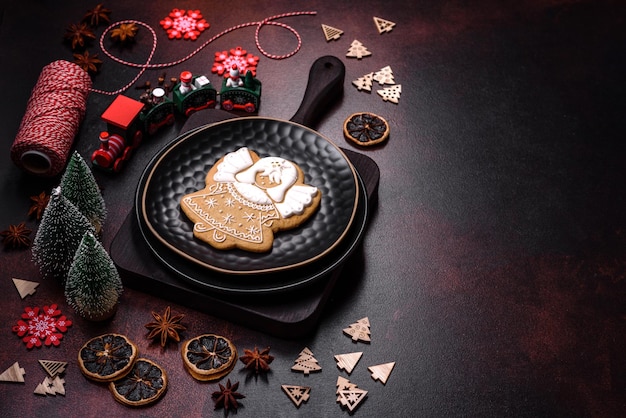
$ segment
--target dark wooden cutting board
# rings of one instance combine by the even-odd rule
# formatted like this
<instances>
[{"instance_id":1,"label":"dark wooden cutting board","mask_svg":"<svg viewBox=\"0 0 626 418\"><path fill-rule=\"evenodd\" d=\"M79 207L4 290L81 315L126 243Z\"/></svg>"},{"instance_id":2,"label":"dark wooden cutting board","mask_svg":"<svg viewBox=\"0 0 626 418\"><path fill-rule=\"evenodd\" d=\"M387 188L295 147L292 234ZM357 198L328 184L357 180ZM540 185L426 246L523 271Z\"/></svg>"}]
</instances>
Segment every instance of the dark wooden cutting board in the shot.
<instances>
[{"instance_id":1,"label":"dark wooden cutting board","mask_svg":"<svg viewBox=\"0 0 626 418\"><path fill-rule=\"evenodd\" d=\"M183 279L179 278L156 258L143 239L133 210L127 217L111 244L110 254L118 269L125 286L158 296L170 301L274 335L284 338L296 338L306 334L314 328L329 297L339 281L346 281L358 279L352 273L359 270L349 266L359 261L361 246L348 258L344 264L305 288L275 295L251 296L217 294L196 287ZM379 180L379 168L370 157L348 149L342 150L355 167L360 175L367 191L368 202L371 208L375 205ZM183 133L203 125L234 117L231 113L216 110L195 113L191 116L180 132Z\"/></svg>"}]
</instances>

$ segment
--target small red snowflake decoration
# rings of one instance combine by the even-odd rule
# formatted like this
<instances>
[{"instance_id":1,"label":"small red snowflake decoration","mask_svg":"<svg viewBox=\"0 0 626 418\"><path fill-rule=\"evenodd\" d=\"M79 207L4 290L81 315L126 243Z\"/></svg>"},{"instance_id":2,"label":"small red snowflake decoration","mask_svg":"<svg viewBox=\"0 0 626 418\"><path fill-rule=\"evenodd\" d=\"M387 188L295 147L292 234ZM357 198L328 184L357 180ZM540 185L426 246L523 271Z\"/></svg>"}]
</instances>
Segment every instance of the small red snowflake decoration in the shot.
<instances>
[{"instance_id":1,"label":"small red snowflake decoration","mask_svg":"<svg viewBox=\"0 0 626 418\"><path fill-rule=\"evenodd\" d=\"M241 75L245 75L247 71L251 71L252 75L256 77L256 66L258 65L259 57L247 53L247 51L238 46L238 47L231 49L230 52L226 51L218 52L215 53L215 60L211 71L220 75L229 76L229 71L233 66L237 67Z\"/></svg>"},{"instance_id":2,"label":"small red snowflake decoration","mask_svg":"<svg viewBox=\"0 0 626 418\"><path fill-rule=\"evenodd\" d=\"M12 329L23 341L28 349L35 347L41 347L42 341L47 346L53 345L58 346L62 338L68 327L72 325L72 322L62 315L56 304L42 307L41 312L39 307L32 308L26 307L22 317Z\"/></svg>"},{"instance_id":3,"label":"small red snowflake decoration","mask_svg":"<svg viewBox=\"0 0 626 418\"><path fill-rule=\"evenodd\" d=\"M170 39L185 39L196 40L199 35L205 30L209 28L210 24L205 20L199 10L193 10L173 9L167 17L160 21L160 25L165 29Z\"/></svg>"}]
</instances>

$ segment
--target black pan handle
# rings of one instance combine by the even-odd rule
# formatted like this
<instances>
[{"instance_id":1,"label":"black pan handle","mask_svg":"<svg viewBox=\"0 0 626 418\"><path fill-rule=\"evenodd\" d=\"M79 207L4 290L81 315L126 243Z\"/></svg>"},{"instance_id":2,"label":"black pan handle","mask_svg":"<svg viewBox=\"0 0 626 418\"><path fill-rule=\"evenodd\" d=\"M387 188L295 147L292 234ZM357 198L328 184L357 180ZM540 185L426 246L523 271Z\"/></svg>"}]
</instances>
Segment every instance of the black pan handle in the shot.
<instances>
[{"instance_id":1,"label":"black pan handle","mask_svg":"<svg viewBox=\"0 0 626 418\"><path fill-rule=\"evenodd\" d=\"M342 61L336 57L332 56L323 56L315 61L311 67L307 84L303 98L299 108L290 120L294 122L308 127L313 128L323 114L331 107L332 103L342 97L345 74L345 67Z\"/></svg>"}]
</instances>

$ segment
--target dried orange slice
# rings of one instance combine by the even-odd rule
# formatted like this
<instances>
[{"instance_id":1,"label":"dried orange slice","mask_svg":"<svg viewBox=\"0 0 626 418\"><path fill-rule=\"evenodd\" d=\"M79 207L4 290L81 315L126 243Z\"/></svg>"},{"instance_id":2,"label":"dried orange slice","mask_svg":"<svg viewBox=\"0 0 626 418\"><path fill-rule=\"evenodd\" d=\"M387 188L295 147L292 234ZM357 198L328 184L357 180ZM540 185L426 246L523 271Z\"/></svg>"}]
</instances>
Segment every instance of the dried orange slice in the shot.
<instances>
[{"instance_id":1,"label":"dried orange slice","mask_svg":"<svg viewBox=\"0 0 626 418\"><path fill-rule=\"evenodd\" d=\"M165 370L160 366L151 360L143 358L139 358L135 362L130 372L121 378L109 383L109 388L116 400L123 404L131 406L142 406L153 402L160 398L165 392L167 388L167 376Z\"/></svg>"},{"instance_id":2,"label":"dried orange slice","mask_svg":"<svg viewBox=\"0 0 626 418\"><path fill-rule=\"evenodd\" d=\"M111 333L95 337L86 342L79 351L78 356L78 362L81 372L88 378L100 382L110 382L126 375L131 369L138 355L138 347L123 335Z\"/></svg>"},{"instance_id":3,"label":"dried orange slice","mask_svg":"<svg viewBox=\"0 0 626 418\"><path fill-rule=\"evenodd\" d=\"M237 351L235 346L226 338L218 335L210 334L204 334L189 340L184 343L181 350L183 361L185 366L189 372L195 379L203 381L216 380L221 378L228 374L233 368L237 360Z\"/></svg>"},{"instance_id":4,"label":"dried orange slice","mask_svg":"<svg viewBox=\"0 0 626 418\"><path fill-rule=\"evenodd\" d=\"M389 137L389 124L385 119L375 114L367 112L361 112L350 115L344 122L343 130L345 138L358 145L363 146L369 146L381 143Z\"/></svg>"}]
</instances>

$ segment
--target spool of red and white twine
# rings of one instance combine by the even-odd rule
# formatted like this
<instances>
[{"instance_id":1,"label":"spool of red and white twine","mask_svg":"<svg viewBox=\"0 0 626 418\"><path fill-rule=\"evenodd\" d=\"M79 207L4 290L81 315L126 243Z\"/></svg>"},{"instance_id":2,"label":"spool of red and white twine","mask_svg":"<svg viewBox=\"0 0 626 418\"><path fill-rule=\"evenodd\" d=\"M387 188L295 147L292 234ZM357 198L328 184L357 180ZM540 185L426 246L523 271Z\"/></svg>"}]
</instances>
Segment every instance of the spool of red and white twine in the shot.
<instances>
[{"instance_id":1,"label":"spool of red and white twine","mask_svg":"<svg viewBox=\"0 0 626 418\"><path fill-rule=\"evenodd\" d=\"M73 142L85 113L87 99L92 83L88 73L77 65L67 61L59 60L51 63L43 68L30 96L27 107L11 149L11 158L17 166L32 174L44 176L53 176L61 172L65 167Z\"/></svg>"}]
</instances>

